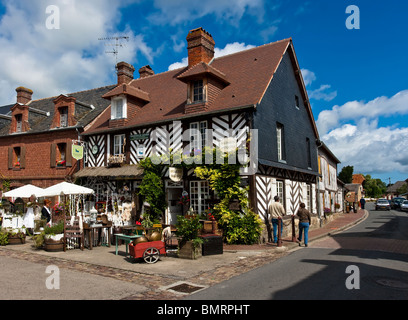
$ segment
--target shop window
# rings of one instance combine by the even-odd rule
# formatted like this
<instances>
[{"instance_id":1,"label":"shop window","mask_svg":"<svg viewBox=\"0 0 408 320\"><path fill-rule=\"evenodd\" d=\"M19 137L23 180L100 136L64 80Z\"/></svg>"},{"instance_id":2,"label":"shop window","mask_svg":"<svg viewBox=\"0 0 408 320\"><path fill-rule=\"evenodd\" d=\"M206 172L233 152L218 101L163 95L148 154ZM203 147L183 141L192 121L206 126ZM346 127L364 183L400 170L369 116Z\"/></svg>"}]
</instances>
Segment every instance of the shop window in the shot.
<instances>
[{"instance_id":1,"label":"shop window","mask_svg":"<svg viewBox=\"0 0 408 320\"><path fill-rule=\"evenodd\" d=\"M209 191L209 186L207 181L191 181L190 184L190 204L192 208L193 208L195 213L200 214L205 213L205 209L206 211L208 207Z\"/></svg>"}]
</instances>

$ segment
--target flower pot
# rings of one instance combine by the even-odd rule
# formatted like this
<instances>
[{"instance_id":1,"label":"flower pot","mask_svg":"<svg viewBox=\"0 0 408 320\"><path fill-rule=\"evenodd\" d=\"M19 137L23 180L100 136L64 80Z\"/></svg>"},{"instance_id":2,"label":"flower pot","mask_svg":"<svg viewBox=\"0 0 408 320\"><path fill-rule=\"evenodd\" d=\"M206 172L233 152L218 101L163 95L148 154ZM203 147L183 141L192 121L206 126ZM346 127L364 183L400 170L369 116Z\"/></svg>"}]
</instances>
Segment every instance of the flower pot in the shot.
<instances>
[{"instance_id":1,"label":"flower pot","mask_svg":"<svg viewBox=\"0 0 408 320\"><path fill-rule=\"evenodd\" d=\"M192 241L187 241L185 242L181 242L179 246L178 255L179 258L188 259L190 259L194 260L200 258L202 255L202 247L203 246L199 245L195 247Z\"/></svg>"},{"instance_id":2,"label":"flower pot","mask_svg":"<svg viewBox=\"0 0 408 320\"><path fill-rule=\"evenodd\" d=\"M64 245L64 243L63 238L59 240L54 240L50 238L45 238L44 241L44 249L49 252L52 252L63 251Z\"/></svg>"},{"instance_id":3,"label":"flower pot","mask_svg":"<svg viewBox=\"0 0 408 320\"><path fill-rule=\"evenodd\" d=\"M25 244L26 240L26 236L25 233L22 237L20 234L15 234L17 235L9 235L8 238L8 244L12 244L10 245L17 244Z\"/></svg>"}]
</instances>

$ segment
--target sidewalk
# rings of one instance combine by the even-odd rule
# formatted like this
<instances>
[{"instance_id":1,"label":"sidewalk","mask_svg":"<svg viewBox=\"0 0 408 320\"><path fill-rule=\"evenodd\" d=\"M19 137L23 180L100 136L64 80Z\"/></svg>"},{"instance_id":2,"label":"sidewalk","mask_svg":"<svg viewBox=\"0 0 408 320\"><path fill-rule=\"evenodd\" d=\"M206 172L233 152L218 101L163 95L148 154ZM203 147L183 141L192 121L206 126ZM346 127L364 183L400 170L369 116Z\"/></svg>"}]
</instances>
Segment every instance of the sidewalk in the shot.
<instances>
[{"instance_id":1,"label":"sidewalk","mask_svg":"<svg viewBox=\"0 0 408 320\"><path fill-rule=\"evenodd\" d=\"M48 252L33 248L31 239L25 245L8 245L0 248L0 255L46 265L56 265L60 267L112 278L123 281L131 282L140 284L142 279L146 290L129 299L145 299L149 300L172 299L179 299L180 295L166 289L180 282L203 287L207 287L249 271L276 260L286 255L294 248L299 248L297 242L293 242L291 237L283 239L282 247L268 244L245 246L224 245L224 254L204 256L196 260L181 259L170 255L161 257L156 264L147 264L143 261L138 261L125 256L125 245L119 246L119 254L115 255L115 246L107 247L96 247L91 250L85 248L84 251L77 249L64 252ZM363 220L369 213L365 210L360 210L355 214L337 214L334 220L320 228L309 231L309 242L316 240L343 230Z\"/></svg>"}]
</instances>

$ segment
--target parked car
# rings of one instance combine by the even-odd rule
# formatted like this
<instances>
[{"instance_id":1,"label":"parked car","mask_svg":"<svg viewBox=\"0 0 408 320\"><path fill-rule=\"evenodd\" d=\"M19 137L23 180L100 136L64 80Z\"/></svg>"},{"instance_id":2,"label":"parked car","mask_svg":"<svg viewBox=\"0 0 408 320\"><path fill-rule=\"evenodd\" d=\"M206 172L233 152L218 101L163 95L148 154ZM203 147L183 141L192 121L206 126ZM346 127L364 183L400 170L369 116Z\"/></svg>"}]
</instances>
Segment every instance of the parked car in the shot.
<instances>
[{"instance_id":1,"label":"parked car","mask_svg":"<svg viewBox=\"0 0 408 320\"><path fill-rule=\"evenodd\" d=\"M402 211L408 211L408 200L404 200L401 204L400 209Z\"/></svg>"},{"instance_id":2,"label":"parked car","mask_svg":"<svg viewBox=\"0 0 408 320\"><path fill-rule=\"evenodd\" d=\"M391 209L399 209L401 204L401 203L405 200L407 199L400 197L396 197L392 199L390 205L391 203Z\"/></svg>"},{"instance_id":3,"label":"parked car","mask_svg":"<svg viewBox=\"0 0 408 320\"><path fill-rule=\"evenodd\" d=\"M386 199L378 199L376 203L375 210L382 210L380 209L387 210L391 210L391 207L389 201Z\"/></svg>"}]
</instances>

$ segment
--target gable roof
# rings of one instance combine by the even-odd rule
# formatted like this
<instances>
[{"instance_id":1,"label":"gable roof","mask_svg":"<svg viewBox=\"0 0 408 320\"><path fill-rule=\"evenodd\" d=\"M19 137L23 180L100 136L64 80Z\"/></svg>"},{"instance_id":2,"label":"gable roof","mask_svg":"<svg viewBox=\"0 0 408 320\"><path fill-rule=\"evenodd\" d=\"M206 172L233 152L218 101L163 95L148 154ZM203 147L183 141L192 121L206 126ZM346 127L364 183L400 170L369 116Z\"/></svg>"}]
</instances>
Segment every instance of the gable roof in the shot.
<instances>
[{"instance_id":1,"label":"gable roof","mask_svg":"<svg viewBox=\"0 0 408 320\"><path fill-rule=\"evenodd\" d=\"M150 101L133 112L127 113L134 115L127 118L127 123L119 128L109 128L110 112L110 106L101 115L83 134L89 135L112 130L146 126L210 114L237 110L247 108L255 108L261 101L285 53L289 51L300 86L304 94L304 100L317 137L318 134L304 84L293 48L291 38L213 59L209 64L201 63L190 68L185 67L174 70L156 74L142 78L133 80L128 84L149 95ZM221 81L226 85L208 104L208 108L202 111L185 114L185 108L187 97L187 85L184 81L200 74L209 74Z\"/></svg>"},{"instance_id":2,"label":"gable roof","mask_svg":"<svg viewBox=\"0 0 408 320\"><path fill-rule=\"evenodd\" d=\"M78 122L75 127L84 127L93 121L103 110L109 106L110 102L102 98L102 95L115 88L115 85L107 86L64 95L64 96L76 98L75 107L75 117ZM30 130L21 134L25 134L47 132L50 128L53 118L55 108L54 101L57 98L61 97L61 95L42 99L33 100L28 103L29 111L29 118L28 118ZM0 136L9 136L9 128L12 121L8 121L3 123L5 124L0 126ZM70 127L63 129L69 129Z\"/></svg>"}]
</instances>

